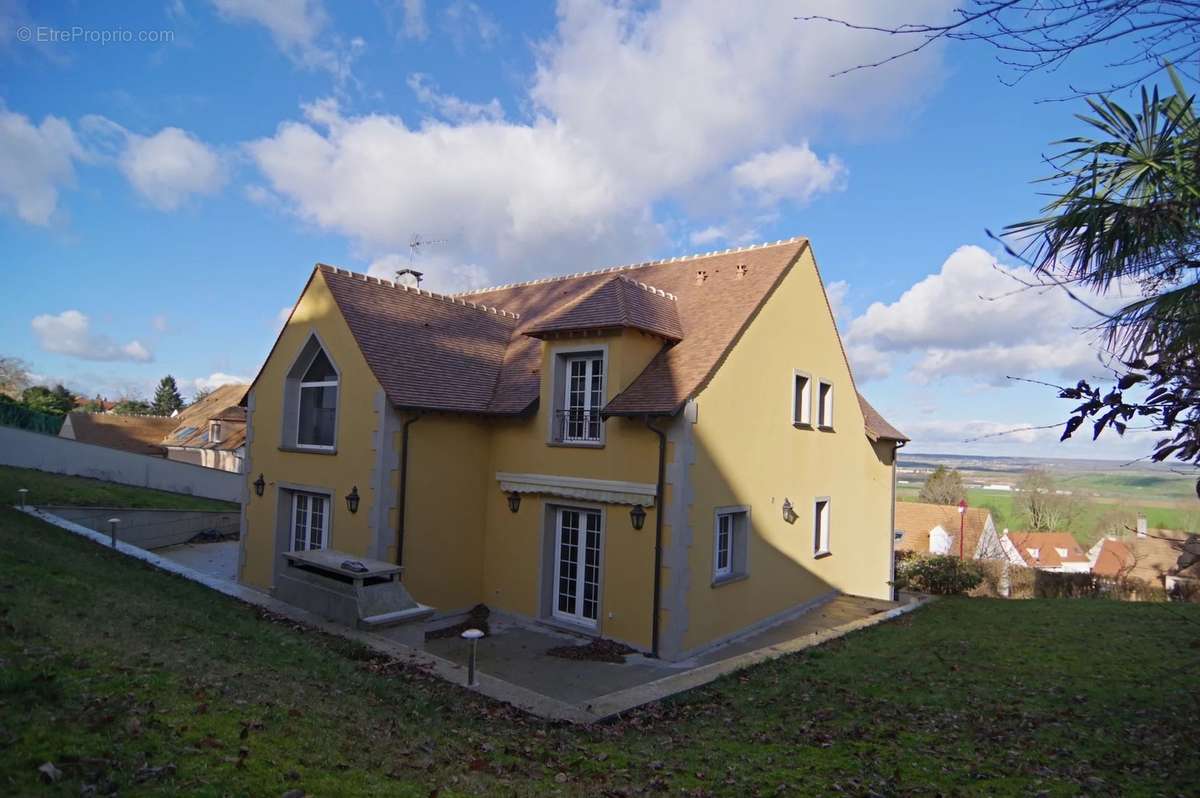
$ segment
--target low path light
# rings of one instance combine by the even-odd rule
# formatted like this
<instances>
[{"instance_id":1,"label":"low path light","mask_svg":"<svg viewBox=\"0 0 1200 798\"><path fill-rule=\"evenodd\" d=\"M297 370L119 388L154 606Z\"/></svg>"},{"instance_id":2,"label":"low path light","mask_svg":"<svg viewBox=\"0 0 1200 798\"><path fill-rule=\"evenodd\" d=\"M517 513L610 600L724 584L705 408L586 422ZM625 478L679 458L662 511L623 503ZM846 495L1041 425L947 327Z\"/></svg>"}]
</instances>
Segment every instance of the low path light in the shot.
<instances>
[{"instance_id":1,"label":"low path light","mask_svg":"<svg viewBox=\"0 0 1200 798\"><path fill-rule=\"evenodd\" d=\"M26 505L27 495L30 490L23 488L18 490L20 504L20 508L24 509Z\"/></svg>"},{"instance_id":2,"label":"low path light","mask_svg":"<svg viewBox=\"0 0 1200 798\"><path fill-rule=\"evenodd\" d=\"M484 637L484 633L480 629L470 628L461 633L462 638L470 641L471 645L468 664L468 673L467 686L477 686L476 673L477 646L478 640Z\"/></svg>"},{"instance_id":3,"label":"low path light","mask_svg":"<svg viewBox=\"0 0 1200 798\"><path fill-rule=\"evenodd\" d=\"M110 541L111 547L115 548L117 544L117 527L121 520L122 519L115 517L107 519L110 526Z\"/></svg>"}]
</instances>

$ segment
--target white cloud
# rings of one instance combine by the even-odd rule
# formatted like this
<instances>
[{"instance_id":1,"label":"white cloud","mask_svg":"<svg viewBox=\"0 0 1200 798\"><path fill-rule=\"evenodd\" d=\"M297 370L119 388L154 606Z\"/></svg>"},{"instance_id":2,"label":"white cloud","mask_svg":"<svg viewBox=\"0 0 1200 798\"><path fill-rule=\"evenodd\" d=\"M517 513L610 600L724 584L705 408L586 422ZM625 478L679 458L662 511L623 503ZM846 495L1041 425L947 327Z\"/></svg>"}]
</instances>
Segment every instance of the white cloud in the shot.
<instances>
[{"instance_id":1,"label":"white cloud","mask_svg":"<svg viewBox=\"0 0 1200 798\"><path fill-rule=\"evenodd\" d=\"M841 280L828 283L825 287L826 295L835 320L840 327L845 323L847 310L846 302L850 287L848 281Z\"/></svg>"},{"instance_id":2,"label":"white cloud","mask_svg":"<svg viewBox=\"0 0 1200 798\"><path fill-rule=\"evenodd\" d=\"M57 210L60 189L74 183L74 161L83 158L83 152L68 122L55 116L46 116L37 126L25 115L10 111L0 101L0 205L23 221L35 225L48 225Z\"/></svg>"},{"instance_id":3,"label":"white cloud","mask_svg":"<svg viewBox=\"0 0 1200 798\"><path fill-rule=\"evenodd\" d=\"M709 226L700 230L694 231L689 235L689 241L692 246L701 246L712 243L716 241L727 239L728 235L726 231L723 227L715 226Z\"/></svg>"},{"instance_id":4,"label":"white cloud","mask_svg":"<svg viewBox=\"0 0 1200 798\"><path fill-rule=\"evenodd\" d=\"M169 331L170 326L168 317L164 314L157 314L151 320L151 324L155 331L162 333Z\"/></svg>"},{"instance_id":5,"label":"white cloud","mask_svg":"<svg viewBox=\"0 0 1200 798\"><path fill-rule=\"evenodd\" d=\"M500 36L500 27L496 21L475 3L468 0L454 0L444 11L445 26L458 49L463 50L468 39L477 39L484 48L490 47Z\"/></svg>"},{"instance_id":6,"label":"white cloud","mask_svg":"<svg viewBox=\"0 0 1200 798\"><path fill-rule=\"evenodd\" d=\"M206 377L202 377L194 378L187 382L193 392L212 390L225 385L234 384L247 384L251 382L251 379L247 377L227 374L222 372L215 372Z\"/></svg>"},{"instance_id":7,"label":"white cloud","mask_svg":"<svg viewBox=\"0 0 1200 798\"><path fill-rule=\"evenodd\" d=\"M119 168L133 187L154 206L160 210L169 211L176 209L192 194L211 194L219 190L226 182L226 173L220 156L211 148L187 132L175 127L167 127L150 137L128 134L126 146L118 161Z\"/></svg>"},{"instance_id":8,"label":"white cloud","mask_svg":"<svg viewBox=\"0 0 1200 798\"><path fill-rule=\"evenodd\" d=\"M451 95L440 93L427 74L415 73L409 76L407 83L420 103L430 107L442 118L451 122L497 121L504 119L504 111L498 99L493 98L487 103L473 103Z\"/></svg>"},{"instance_id":9,"label":"white cloud","mask_svg":"<svg viewBox=\"0 0 1200 798\"><path fill-rule=\"evenodd\" d=\"M222 16L234 20L255 22L267 28L279 47L285 51L312 47L319 34L328 22L328 16L319 0L213 0L214 5Z\"/></svg>"},{"instance_id":10,"label":"white cloud","mask_svg":"<svg viewBox=\"0 0 1200 798\"><path fill-rule=\"evenodd\" d=\"M841 160L835 155L823 161L804 142L799 146L785 146L766 152L761 152L735 166L731 172L734 184L755 194L760 202L770 204L786 199L806 204L818 194L837 190L843 186L846 170Z\"/></svg>"},{"instance_id":11,"label":"white cloud","mask_svg":"<svg viewBox=\"0 0 1200 798\"><path fill-rule=\"evenodd\" d=\"M402 0L404 18L403 22L402 33L405 38L418 39L424 39L429 35L429 30L425 15L425 9L423 0Z\"/></svg>"},{"instance_id":12,"label":"white cloud","mask_svg":"<svg viewBox=\"0 0 1200 798\"><path fill-rule=\"evenodd\" d=\"M1080 329L1098 321L1095 315L1053 286L1024 290L1014 277L1029 283L1035 279L1027 267L996 267L996 258L977 246L964 246L955 251L936 273L923 278L890 304L876 302L850 324L846 341L864 358L873 357L872 352L892 356L915 354L920 355L909 377L920 383L950 376L968 377L994 384L1004 384L1006 376L1030 376L1046 372L1073 378L1098 372L1097 353ZM1096 303L1108 306L1121 300L1110 296Z\"/></svg>"},{"instance_id":13,"label":"white cloud","mask_svg":"<svg viewBox=\"0 0 1200 798\"><path fill-rule=\"evenodd\" d=\"M475 264L461 264L447 258L435 255L414 264L407 257L397 254L388 254L373 261L368 268L367 274L387 280L394 280L397 271L407 268L413 268L422 273L421 287L435 292L450 293L467 291L483 288L493 284L487 270Z\"/></svg>"},{"instance_id":14,"label":"white cloud","mask_svg":"<svg viewBox=\"0 0 1200 798\"><path fill-rule=\"evenodd\" d=\"M537 66L528 97L517 99L529 112L524 122L504 122L489 113L460 115L452 123L427 120L415 128L396 115L347 115L332 99L306 105L303 120L284 122L274 135L248 144L248 151L272 189L302 217L321 227L350 236L368 258L402 250L413 231L451 239L443 253L459 262L483 264L502 281L583 266L627 261L659 247L667 239L653 213L660 203L677 200L682 207L707 202L706 211L726 217L748 192L763 200L815 197L841 168L831 154L816 155L806 143L831 122L877 121L890 111L906 108L930 85L939 60L935 49L877 70L831 79L830 70L869 60L881 42L874 35L795 23L795 3L781 0L756 4L754 14L727 2L668 4L652 8L598 0L562 2L556 33L536 47ZM912 17L937 18L950 7L949 0L925 0L915 5L873 7L874 22L901 22ZM741 164L744 191L732 185L734 168Z\"/></svg>"},{"instance_id":15,"label":"white cloud","mask_svg":"<svg viewBox=\"0 0 1200 798\"><path fill-rule=\"evenodd\" d=\"M154 207L163 211L174 211L192 196L213 194L224 186L228 178L225 161L218 152L187 131L174 127L167 127L150 136L137 134L102 116L88 115L81 120L80 127L92 157L113 162L133 188Z\"/></svg>"},{"instance_id":16,"label":"white cloud","mask_svg":"<svg viewBox=\"0 0 1200 798\"><path fill-rule=\"evenodd\" d=\"M329 23L329 16L320 0L212 0L220 15L228 20L257 23L266 28L279 49L296 63L304 67L323 69L332 73L340 82L350 77L350 66L365 46L362 38L354 38L347 43L337 40L332 44L321 44L319 40Z\"/></svg>"},{"instance_id":17,"label":"white cloud","mask_svg":"<svg viewBox=\"0 0 1200 798\"><path fill-rule=\"evenodd\" d=\"M150 362L154 356L141 342L134 340L124 344L117 344L109 336L92 331L89 317L77 310L68 310L56 315L45 314L34 317L31 324L40 346L45 351L68 355L87 360L110 361L125 360L139 362Z\"/></svg>"}]
</instances>

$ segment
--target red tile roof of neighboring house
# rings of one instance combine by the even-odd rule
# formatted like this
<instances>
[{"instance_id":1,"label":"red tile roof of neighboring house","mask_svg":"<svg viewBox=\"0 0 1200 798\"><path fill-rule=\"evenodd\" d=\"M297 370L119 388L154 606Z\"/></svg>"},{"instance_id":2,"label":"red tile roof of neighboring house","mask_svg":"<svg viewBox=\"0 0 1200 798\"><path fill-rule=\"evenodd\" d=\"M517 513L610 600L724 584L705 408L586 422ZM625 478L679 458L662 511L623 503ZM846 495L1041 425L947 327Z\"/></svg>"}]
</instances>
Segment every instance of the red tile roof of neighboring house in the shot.
<instances>
[{"instance_id":1,"label":"red tile roof of neighboring house","mask_svg":"<svg viewBox=\"0 0 1200 798\"><path fill-rule=\"evenodd\" d=\"M897 501L895 509L895 530L903 533L895 542L895 550L930 553L930 533L939 525L949 535L951 543L949 554L957 556L959 549L958 542L960 523L963 530L963 550L966 558L974 558L991 513L985 508L969 507L961 518L957 506L901 501ZM984 556L999 557L999 552L983 552Z\"/></svg>"},{"instance_id":2,"label":"red tile roof of neighboring house","mask_svg":"<svg viewBox=\"0 0 1200 798\"><path fill-rule=\"evenodd\" d=\"M147 455L165 456L165 449L159 444L163 437L175 424L175 419L163 416L134 416L72 412L67 416L74 439L81 442Z\"/></svg>"},{"instance_id":3,"label":"red tile roof of neighboring house","mask_svg":"<svg viewBox=\"0 0 1200 798\"><path fill-rule=\"evenodd\" d=\"M1007 535L1029 567L1060 567L1066 564L1089 563L1089 558L1072 535L1065 532L1014 532ZM1033 556L1030 549L1037 549L1037 557ZM1065 556L1059 553L1059 549L1065 550Z\"/></svg>"},{"instance_id":4,"label":"red tile roof of neighboring house","mask_svg":"<svg viewBox=\"0 0 1200 798\"><path fill-rule=\"evenodd\" d=\"M318 265L369 366L396 407L500 415L529 413L540 395L541 343L535 337L560 332L628 327L643 330L665 338L662 350L630 385L603 409L606 415L671 415L702 389L777 285L808 246L807 240L801 238L739 250L645 263L447 296L326 266ZM908 440L861 399L867 435L873 439Z\"/></svg>"}]
</instances>

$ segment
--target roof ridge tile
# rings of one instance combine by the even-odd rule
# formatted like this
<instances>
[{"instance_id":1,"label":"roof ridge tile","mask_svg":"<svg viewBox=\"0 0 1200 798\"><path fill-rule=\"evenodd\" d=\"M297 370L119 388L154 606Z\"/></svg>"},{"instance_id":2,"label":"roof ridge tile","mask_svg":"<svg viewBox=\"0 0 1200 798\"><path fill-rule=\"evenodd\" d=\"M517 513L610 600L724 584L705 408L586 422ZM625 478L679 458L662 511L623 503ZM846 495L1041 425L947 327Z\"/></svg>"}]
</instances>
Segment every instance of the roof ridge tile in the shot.
<instances>
[{"instance_id":1,"label":"roof ridge tile","mask_svg":"<svg viewBox=\"0 0 1200 798\"><path fill-rule=\"evenodd\" d=\"M450 296L465 296L559 281L622 271L626 271L656 265L697 260L706 258L751 251L768 247L796 243L807 240L804 235L771 242L761 242L721 251L715 250L707 252L605 267L588 271L537 278L530 280L497 285L454 293Z\"/></svg>"},{"instance_id":2,"label":"roof ridge tile","mask_svg":"<svg viewBox=\"0 0 1200 798\"><path fill-rule=\"evenodd\" d=\"M322 263L318 263L318 269L359 280L364 282L416 294L451 304L470 308L493 315L520 320L519 314L488 305L469 301L461 298L464 294L444 294L417 287L413 287L365 274Z\"/></svg>"}]
</instances>

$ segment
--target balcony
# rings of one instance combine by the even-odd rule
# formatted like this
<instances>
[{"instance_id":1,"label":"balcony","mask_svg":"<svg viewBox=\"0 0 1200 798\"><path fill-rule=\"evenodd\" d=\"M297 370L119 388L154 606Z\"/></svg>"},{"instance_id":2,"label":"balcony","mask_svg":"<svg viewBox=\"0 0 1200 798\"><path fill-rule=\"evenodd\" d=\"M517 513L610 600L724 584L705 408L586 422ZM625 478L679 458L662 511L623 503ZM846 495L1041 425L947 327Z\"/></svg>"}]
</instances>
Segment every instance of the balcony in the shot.
<instances>
[{"instance_id":1,"label":"balcony","mask_svg":"<svg viewBox=\"0 0 1200 798\"><path fill-rule=\"evenodd\" d=\"M602 440L602 429L603 421L598 410L569 409L555 411L555 441L568 444L599 444Z\"/></svg>"}]
</instances>

